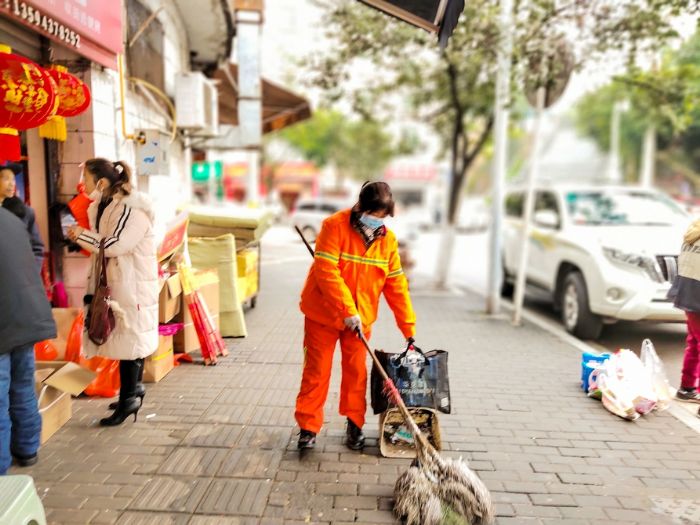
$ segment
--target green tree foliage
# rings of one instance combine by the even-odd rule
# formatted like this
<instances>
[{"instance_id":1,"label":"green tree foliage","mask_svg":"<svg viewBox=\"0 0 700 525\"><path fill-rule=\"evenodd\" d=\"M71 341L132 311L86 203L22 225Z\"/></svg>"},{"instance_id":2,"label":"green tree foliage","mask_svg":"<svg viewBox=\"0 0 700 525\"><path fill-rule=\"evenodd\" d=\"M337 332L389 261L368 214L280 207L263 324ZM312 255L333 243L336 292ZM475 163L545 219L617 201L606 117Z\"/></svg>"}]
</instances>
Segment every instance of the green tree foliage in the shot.
<instances>
[{"instance_id":1,"label":"green tree foliage","mask_svg":"<svg viewBox=\"0 0 700 525\"><path fill-rule=\"evenodd\" d=\"M627 99L630 103L630 110L622 115L621 134L621 152L625 165L628 178L634 179L638 170L644 134L649 125L656 128L659 153L658 158L674 171L685 174L694 171L700 171L700 33L698 33L675 52L666 52L658 66L646 72L633 67L628 74L616 77L607 85L585 96L577 105L576 114L577 126L582 133L593 138L603 150L610 150L610 124L614 103Z\"/></svg>"},{"instance_id":2,"label":"green tree foliage","mask_svg":"<svg viewBox=\"0 0 700 525\"><path fill-rule=\"evenodd\" d=\"M337 170L339 183L345 176L360 180L372 180L379 177L384 167L396 156L411 153L418 144L412 135L404 134L397 142L378 121L366 118L352 120L337 111L321 109L315 112L310 120L282 131L278 136L297 150L308 160L320 167L332 166Z\"/></svg>"},{"instance_id":3,"label":"green tree foliage","mask_svg":"<svg viewBox=\"0 0 700 525\"><path fill-rule=\"evenodd\" d=\"M440 138L451 162L450 201L447 215L450 222L454 222L465 178L489 140L494 119L494 88L497 52L501 41L498 20L499 0L469 0L447 49L441 52L437 47L434 36L378 12L354 0L315 0L326 9L325 24L330 45L309 60L313 84L324 91L329 102L349 101L356 112L368 118L388 118L393 112L392 102L398 97L409 101L416 119L430 126ZM631 54L675 35L668 22L680 12L698 11L700 0L570 0L563 2L552 0L515 1L515 26L512 30L515 46L513 58L516 90L545 81L537 67L543 55L565 36L571 43L577 65L594 58L611 49L625 50ZM352 75L358 70L371 71L358 82Z\"/></svg>"}]
</instances>

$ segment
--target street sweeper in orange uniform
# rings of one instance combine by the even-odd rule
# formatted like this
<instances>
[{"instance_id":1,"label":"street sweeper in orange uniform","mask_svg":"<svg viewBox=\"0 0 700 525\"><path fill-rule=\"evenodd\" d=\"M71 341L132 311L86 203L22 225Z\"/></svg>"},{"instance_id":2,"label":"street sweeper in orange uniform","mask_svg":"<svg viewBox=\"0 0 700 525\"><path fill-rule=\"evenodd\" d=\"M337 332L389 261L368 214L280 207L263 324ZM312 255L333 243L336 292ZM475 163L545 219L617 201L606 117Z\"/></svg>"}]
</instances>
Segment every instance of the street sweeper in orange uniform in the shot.
<instances>
[{"instance_id":1,"label":"street sweeper in orange uniform","mask_svg":"<svg viewBox=\"0 0 700 525\"><path fill-rule=\"evenodd\" d=\"M295 417L301 430L298 442L299 450L312 449L323 423L323 408L328 394L334 350L339 340L342 354L342 375L339 413L347 418L346 444L350 449L359 450L364 446L365 438L362 429L365 421L367 373L365 348L356 335L360 329L369 340L372 325L376 320L380 297L382 292L394 314L397 325L405 338L412 341L415 335L415 317L408 289L408 282L401 265L396 236L383 224L384 218L394 214L394 202L389 186L383 182L365 183L353 208L338 212L325 220L317 238L314 259L302 292L300 307L305 316L304 365L301 386L297 397Z\"/></svg>"}]
</instances>

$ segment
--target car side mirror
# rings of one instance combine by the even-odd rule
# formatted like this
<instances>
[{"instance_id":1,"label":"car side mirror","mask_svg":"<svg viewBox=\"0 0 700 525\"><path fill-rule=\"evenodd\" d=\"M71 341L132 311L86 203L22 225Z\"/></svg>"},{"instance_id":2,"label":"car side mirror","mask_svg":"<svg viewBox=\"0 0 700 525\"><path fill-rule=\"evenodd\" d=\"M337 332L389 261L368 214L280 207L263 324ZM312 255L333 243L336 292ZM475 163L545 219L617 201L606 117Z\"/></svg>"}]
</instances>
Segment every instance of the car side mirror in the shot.
<instances>
[{"instance_id":1,"label":"car side mirror","mask_svg":"<svg viewBox=\"0 0 700 525\"><path fill-rule=\"evenodd\" d=\"M559 228L560 223L558 214L551 210L541 210L534 213L534 222L537 226L548 228L555 229Z\"/></svg>"}]
</instances>

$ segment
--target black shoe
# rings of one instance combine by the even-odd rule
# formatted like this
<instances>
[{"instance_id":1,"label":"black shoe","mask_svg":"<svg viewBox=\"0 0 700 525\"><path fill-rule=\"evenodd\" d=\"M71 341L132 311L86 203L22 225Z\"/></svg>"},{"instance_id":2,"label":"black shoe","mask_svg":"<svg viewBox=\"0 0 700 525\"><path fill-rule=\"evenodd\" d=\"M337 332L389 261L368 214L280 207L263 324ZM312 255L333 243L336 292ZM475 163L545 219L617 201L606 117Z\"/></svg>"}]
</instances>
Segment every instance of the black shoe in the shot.
<instances>
[{"instance_id":1,"label":"black shoe","mask_svg":"<svg viewBox=\"0 0 700 525\"><path fill-rule=\"evenodd\" d=\"M136 421L138 412L141 407L141 403L139 399L135 397L119 402L117 408L111 416L100 420L100 426L115 426L119 425L132 414L134 415L134 421Z\"/></svg>"},{"instance_id":2,"label":"black shoe","mask_svg":"<svg viewBox=\"0 0 700 525\"><path fill-rule=\"evenodd\" d=\"M314 449L316 442L316 433L302 429L300 432L297 447L299 450L303 450Z\"/></svg>"},{"instance_id":3,"label":"black shoe","mask_svg":"<svg viewBox=\"0 0 700 525\"><path fill-rule=\"evenodd\" d=\"M143 398L145 397L146 391L145 387L142 383L138 383L137 386L135 396L139 398L140 398L141 406L143 403ZM108 407L111 410L116 410L118 407L118 401L109 404Z\"/></svg>"},{"instance_id":4,"label":"black shoe","mask_svg":"<svg viewBox=\"0 0 700 525\"><path fill-rule=\"evenodd\" d=\"M694 388L689 389L685 389L681 388L676 393L676 398L681 401L696 403L700 403L700 393Z\"/></svg>"},{"instance_id":5,"label":"black shoe","mask_svg":"<svg viewBox=\"0 0 700 525\"><path fill-rule=\"evenodd\" d=\"M365 437L363 433L361 428L356 425L353 421L348 418L347 420L346 441L346 446L352 450L360 450L364 447L365 443Z\"/></svg>"},{"instance_id":6,"label":"black shoe","mask_svg":"<svg viewBox=\"0 0 700 525\"><path fill-rule=\"evenodd\" d=\"M38 455L36 454L32 456L25 457L14 455L14 460L16 465L20 467L29 467L37 464L38 460Z\"/></svg>"}]
</instances>

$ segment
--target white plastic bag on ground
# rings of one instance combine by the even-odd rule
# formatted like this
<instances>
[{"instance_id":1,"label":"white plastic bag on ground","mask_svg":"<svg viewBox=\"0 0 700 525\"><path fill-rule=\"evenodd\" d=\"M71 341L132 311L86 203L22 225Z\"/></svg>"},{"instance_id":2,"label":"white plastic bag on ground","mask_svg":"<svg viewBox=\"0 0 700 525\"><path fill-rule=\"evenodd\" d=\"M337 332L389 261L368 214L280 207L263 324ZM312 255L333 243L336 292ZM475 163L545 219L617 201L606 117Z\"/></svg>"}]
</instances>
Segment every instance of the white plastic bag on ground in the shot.
<instances>
[{"instance_id":1,"label":"white plastic bag on ground","mask_svg":"<svg viewBox=\"0 0 700 525\"><path fill-rule=\"evenodd\" d=\"M603 395L602 400L605 407L613 413L623 418L633 420L637 418L639 414L643 415L652 411L656 405L657 397L649 373L637 356L629 350L621 350L616 353L606 362L603 370L598 377L598 385Z\"/></svg>"},{"instance_id":2,"label":"white plastic bag on ground","mask_svg":"<svg viewBox=\"0 0 700 525\"><path fill-rule=\"evenodd\" d=\"M657 401L656 410L665 410L670 406L672 398L669 382L665 370L665 368L657 353L653 344L649 339L645 339L642 344L641 351L641 360L650 375L652 384L657 397Z\"/></svg>"},{"instance_id":3,"label":"white plastic bag on ground","mask_svg":"<svg viewBox=\"0 0 700 525\"><path fill-rule=\"evenodd\" d=\"M605 408L612 413L625 419L632 420L638 419L639 415L635 409L633 401L634 395L618 375L617 354L613 354L610 359L605 362L597 377L597 384L602 396L602 402Z\"/></svg>"}]
</instances>

